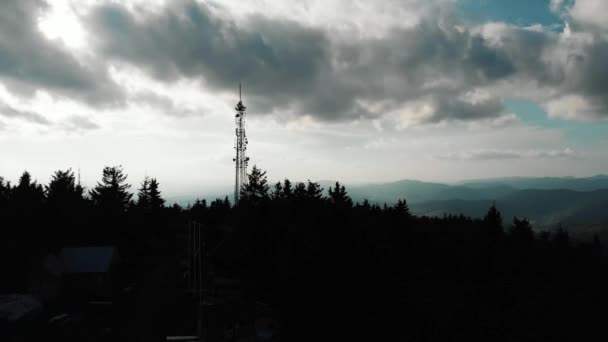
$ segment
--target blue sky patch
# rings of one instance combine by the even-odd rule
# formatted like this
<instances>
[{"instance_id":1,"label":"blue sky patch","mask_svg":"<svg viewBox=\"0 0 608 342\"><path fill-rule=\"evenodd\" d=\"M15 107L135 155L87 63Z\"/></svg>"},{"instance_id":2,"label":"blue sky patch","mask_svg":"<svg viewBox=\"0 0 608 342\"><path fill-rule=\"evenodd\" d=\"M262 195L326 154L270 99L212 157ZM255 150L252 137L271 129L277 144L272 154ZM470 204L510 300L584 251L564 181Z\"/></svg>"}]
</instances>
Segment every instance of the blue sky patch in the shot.
<instances>
[{"instance_id":1,"label":"blue sky patch","mask_svg":"<svg viewBox=\"0 0 608 342\"><path fill-rule=\"evenodd\" d=\"M534 102L526 100L515 100L511 99L505 101L504 104L507 110L517 115L523 123L532 126L547 128L561 129L565 131L565 137L571 141L580 143L604 141L608 139L608 121L595 121L591 122L555 119L549 118L546 112L539 105Z\"/></svg>"},{"instance_id":2,"label":"blue sky patch","mask_svg":"<svg viewBox=\"0 0 608 342\"><path fill-rule=\"evenodd\" d=\"M510 0L506 1L490 0L459 0L459 9L462 16L467 19L478 22L495 21L499 21L521 26L527 26L535 24L539 24L556 29L563 27L563 21L558 14L554 13L550 10L550 0ZM566 6L573 1L565 1Z\"/></svg>"}]
</instances>

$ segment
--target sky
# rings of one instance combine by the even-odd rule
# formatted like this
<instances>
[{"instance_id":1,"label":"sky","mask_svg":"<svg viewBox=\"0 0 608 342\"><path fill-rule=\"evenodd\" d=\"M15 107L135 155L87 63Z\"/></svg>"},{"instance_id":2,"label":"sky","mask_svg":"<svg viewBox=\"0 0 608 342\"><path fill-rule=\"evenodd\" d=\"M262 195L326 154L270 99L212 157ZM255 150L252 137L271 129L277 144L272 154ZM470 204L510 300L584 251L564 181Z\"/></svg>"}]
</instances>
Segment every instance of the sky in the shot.
<instances>
[{"instance_id":1,"label":"sky","mask_svg":"<svg viewBox=\"0 0 608 342\"><path fill-rule=\"evenodd\" d=\"M98 0L5 0L0 10L0 176L14 182L26 168L39 182L46 183L54 170L71 168L80 171L83 183L91 187L100 179L103 166L122 165L134 187L146 176L157 177L166 196L229 188L234 178L234 110L240 81L247 110L248 156L274 180L340 180L347 183L383 182L404 179L451 182L459 180L516 176L590 176L608 172L608 20L608 0L375 0L305 0L301 1L251 0L102 1Z\"/></svg>"}]
</instances>

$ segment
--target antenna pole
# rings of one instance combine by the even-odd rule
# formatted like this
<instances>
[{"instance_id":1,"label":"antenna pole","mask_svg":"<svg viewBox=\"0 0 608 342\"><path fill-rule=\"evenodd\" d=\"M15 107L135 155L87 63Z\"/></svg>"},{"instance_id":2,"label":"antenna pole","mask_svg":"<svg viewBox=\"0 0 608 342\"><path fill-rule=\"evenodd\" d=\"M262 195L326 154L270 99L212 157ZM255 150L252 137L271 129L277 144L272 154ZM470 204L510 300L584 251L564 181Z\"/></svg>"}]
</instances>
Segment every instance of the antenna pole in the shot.
<instances>
[{"instance_id":1,"label":"antenna pole","mask_svg":"<svg viewBox=\"0 0 608 342\"><path fill-rule=\"evenodd\" d=\"M235 206L238 203L240 192L242 185L246 183L247 179L247 168L249 159L246 155L248 141L247 140L245 126L245 112L246 108L243 104L242 99L242 87L240 82L239 84L239 101L235 107L236 113L235 117L236 129L235 131L236 135L235 145L236 155L233 160L235 163L235 178L234 201Z\"/></svg>"}]
</instances>

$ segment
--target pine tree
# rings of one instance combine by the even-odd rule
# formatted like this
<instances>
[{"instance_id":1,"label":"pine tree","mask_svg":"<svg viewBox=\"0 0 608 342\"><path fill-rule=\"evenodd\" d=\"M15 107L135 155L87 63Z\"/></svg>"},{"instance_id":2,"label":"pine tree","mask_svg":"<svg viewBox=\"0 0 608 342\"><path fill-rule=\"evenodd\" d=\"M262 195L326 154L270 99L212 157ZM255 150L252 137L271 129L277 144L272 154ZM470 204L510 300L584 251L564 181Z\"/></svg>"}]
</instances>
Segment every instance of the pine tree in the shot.
<instances>
[{"instance_id":1,"label":"pine tree","mask_svg":"<svg viewBox=\"0 0 608 342\"><path fill-rule=\"evenodd\" d=\"M293 193L292 184L290 180L289 179L285 179L283 184L283 194L284 198L289 199L293 198Z\"/></svg>"},{"instance_id":2,"label":"pine tree","mask_svg":"<svg viewBox=\"0 0 608 342\"><path fill-rule=\"evenodd\" d=\"M411 215L409 207L405 199L399 199L397 203L395 204L394 209L397 214L404 217L409 217L413 216Z\"/></svg>"},{"instance_id":3,"label":"pine tree","mask_svg":"<svg viewBox=\"0 0 608 342\"><path fill-rule=\"evenodd\" d=\"M159 189L159 184L156 179L157 178L151 178L149 184L149 195L150 205L151 209L155 211L164 208L165 200L162 198L161 193Z\"/></svg>"},{"instance_id":4,"label":"pine tree","mask_svg":"<svg viewBox=\"0 0 608 342\"><path fill-rule=\"evenodd\" d=\"M323 189L319 183L314 183L309 180L308 181L306 191L306 197L311 200L320 200L323 196Z\"/></svg>"},{"instance_id":5,"label":"pine tree","mask_svg":"<svg viewBox=\"0 0 608 342\"><path fill-rule=\"evenodd\" d=\"M142 180L141 186L138 190L138 196L137 205L140 209L144 210L148 210L151 208L150 204L151 200L150 195L150 181L149 177L146 176L143 181Z\"/></svg>"},{"instance_id":6,"label":"pine tree","mask_svg":"<svg viewBox=\"0 0 608 342\"><path fill-rule=\"evenodd\" d=\"M499 234L503 233L503 223L502 216L500 212L496 206L494 202L484 218L484 222L486 226L491 230L489 231Z\"/></svg>"},{"instance_id":7,"label":"pine tree","mask_svg":"<svg viewBox=\"0 0 608 342\"><path fill-rule=\"evenodd\" d=\"M283 187L281 183L282 182L277 182L274 187L274 189L271 196L273 200L279 200L284 198L284 194Z\"/></svg>"},{"instance_id":8,"label":"pine tree","mask_svg":"<svg viewBox=\"0 0 608 342\"><path fill-rule=\"evenodd\" d=\"M344 186L337 182L332 190L331 186L328 190L330 202L339 207L352 207L352 200L349 196Z\"/></svg>"},{"instance_id":9,"label":"pine tree","mask_svg":"<svg viewBox=\"0 0 608 342\"><path fill-rule=\"evenodd\" d=\"M96 206L106 211L116 213L124 212L128 206L132 196L127 190L132 186L126 183L127 175L125 175L121 166L117 166L113 167L106 167L103 169L101 182L98 182L94 189L90 191L91 198Z\"/></svg>"},{"instance_id":10,"label":"pine tree","mask_svg":"<svg viewBox=\"0 0 608 342\"><path fill-rule=\"evenodd\" d=\"M43 205L45 198L44 190L42 186L35 181L32 181L31 175L25 170L18 182L17 186L14 187L11 192L11 197L20 209L32 209L39 208Z\"/></svg>"},{"instance_id":11,"label":"pine tree","mask_svg":"<svg viewBox=\"0 0 608 342\"><path fill-rule=\"evenodd\" d=\"M306 199L307 197L306 185L304 183L300 182L296 184L296 185L293 192L293 197L297 200L302 201Z\"/></svg>"},{"instance_id":12,"label":"pine tree","mask_svg":"<svg viewBox=\"0 0 608 342\"><path fill-rule=\"evenodd\" d=\"M240 193L240 200L250 203L254 204L258 204L265 200L267 200L269 196L268 195L269 187L267 182L266 171L263 171L256 166L253 166L251 173L248 176L248 182L242 186Z\"/></svg>"},{"instance_id":13,"label":"pine tree","mask_svg":"<svg viewBox=\"0 0 608 342\"><path fill-rule=\"evenodd\" d=\"M0 203L3 203L9 200L10 195L11 191L11 187L10 182L5 181L3 177L0 177Z\"/></svg>"},{"instance_id":14,"label":"pine tree","mask_svg":"<svg viewBox=\"0 0 608 342\"><path fill-rule=\"evenodd\" d=\"M363 203L361 204L361 208L366 211L368 211L372 208L371 207L370 203L368 199L364 199Z\"/></svg>"},{"instance_id":15,"label":"pine tree","mask_svg":"<svg viewBox=\"0 0 608 342\"><path fill-rule=\"evenodd\" d=\"M66 210L75 210L74 206L78 206L83 204L85 200L84 197L84 188L77 184L74 173L70 168L65 171L59 170L54 173L49 184L45 188L48 203L55 211L62 207Z\"/></svg>"},{"instance_id":16,"label":"pine tree","mask_svg":"<svg viewBox=\"0 0 608 342\"><path fill-rule=\"evenodd\" d=\"M521 241L530 241L534 239L534 233L531 225L529 221L525 218L521 220L514 216L512 225L510 229L510 235L514 238Z\"/></svg>"}]
</instances>

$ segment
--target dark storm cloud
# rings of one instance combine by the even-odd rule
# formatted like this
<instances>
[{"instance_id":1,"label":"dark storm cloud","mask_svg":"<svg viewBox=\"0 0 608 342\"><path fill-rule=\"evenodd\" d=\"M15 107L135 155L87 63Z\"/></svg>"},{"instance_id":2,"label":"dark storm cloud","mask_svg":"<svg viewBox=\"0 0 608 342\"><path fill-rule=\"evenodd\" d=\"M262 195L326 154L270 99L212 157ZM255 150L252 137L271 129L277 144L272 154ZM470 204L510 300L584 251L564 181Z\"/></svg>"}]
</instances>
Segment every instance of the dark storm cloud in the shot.
<instances>
[{"instance_id":1,"label":"dark storm cloud","mask_svg":"<svg viewBox=\"0 0 608 342\"><path fill-rule=\"evenodd\" d=\"M247 89L254 95L272 94L280 99L282 95L308 91L315 86L317 77L327 61L327 41L321 32L306 29L292 22L284 21L269 21L260 17L251 19L252 30L239 28L233 23L214 16L206 6L190 2L180 2L168 7L161 14L151 14L140 20L122 6L116 4L99 7L92 15L90 22L101 52L110 58L129 62L161 80L170 81L183 77L204 79L211 87L234 90L241 80L252 86Z\"/></svg>"},{"instance_id":2,"label":"dark storm cloud","mask_svg":"<svg viewBox=\"0 0 608 342\"><path fill-rule=\"evenodd\" d=\"M109 77L106 66L101 63L91 61L84 65L74 58L60 42L47 40L38 29L37 24L38 16L48 7L44 1L34 0L7 0L2 2L2 9L0 13L0 81L13 93L30 96L37 90L46 90L55 95L72 98L94 105L108 105L120 103L124 100L122 91Z\"/></svg>"},{"instance_id":3,"label":"dark storm cloud","mask_svg":"<svg viewBox=\"0 0 608 342\"><path fill-rule=\"evenodd\" d=\"M48 120L42 115L36 112L20 110L1 102L0 103L0 116L8 118L12 118L30 122L42 125L50 125L50 121Z\"/></svg>"},{"instance_id":4,"label":"dark storm cloud","mask_svg":"<svg viewBox=\"0 0 608 342\"><path fill-rule=\"evenodd\" d=\"M170 97L160 94L155 93L150 91L143 91L135 94L130 97L132 103L140 104L152 107L159 110L167 115L179 117L189 116L198 114L197 112L191 109L184 108L177 105Z\"/></svg>"},{"instance_id":5,"label":"dark storm cloud","mask_svg":"<svg viewBox=\"0 0 608 342\"><path fill-rule=\"evenodd\" d=\"M88 21L96 34L96 46L109 58L128 62L145 70L159 80L170 81L180 78L199 78L212 88L233 91L240 80L246 84L246 94L251 108L257 112L281 112L286 110L327 120L341 119L347 116L378 116L382 114L373 112L361 105L361 101L373 102L385 101L397 108L404 102L428 96L428 91L420 86L436 77L449 77L458 83L447 89L434 89L432 99L448 96L454 98L476 85L506 77L514 72L514 68L504 53L488 48L482 38L463 33L442 30L437 24L427 22L408 30L397 30L384 39L343 41L331 40L327 32L290 21L272 20L260 17L250 17L245 22L237 24L218 15L205 5L188 0L167 6L163 11L135 15L124 7L116 4L101 6L95 10ZM480 105L442 99L436 105L444 111L433 116L438 120L444 116L462 120L499 115L502 110L497 99Z\"/></svg>"},{"instance_id":6,"label":"dark storm cloud","mask_svg":"<svg viewBox=\"0 0 608 342\"><path fill-rule=\"evenodd\" d=\"M593 38L567 37L553 31L503 25L497 33L483 34L479 27L467 27L450 16L438 18L424 17L414 27L394 29L380 38L365 38L331 34L328 30L304 25L293 21L250 16L236 22L224 9L188 0L175 1L152 12L139 7L132 11L119 4L104 4L96 6L83 23L88 26L93 50L98 58L78 61L60 42L46 40L37 27L37 18L48 6L41 0L8 0L0 13L0 81L10 92L30 96L38 89L46 90L54 96L66 97L97 106L125 105L128 96L109 76L108 68L112 61L131 64L158 80L169 83L182 78L199 80L206 88L217 91L235 91L238 83L244 81L246 103L252 113L270 113L287 120L298 115L309 115L322 120L345 120L363 117L378 117L414 102L428 103L434 112L420 119L432 122L447 120L475 120L505 116L501 98L517 91L504 86L501 93L487 91L496 85L518 80L532 84L545 94L533 100L555 101L568 96L576 96L585 101L585 110L575 114L580 117L608 117L608 41L596 32L587 33ZM177 106L171 98L160 94L140 92L129 97L132 103L155 106L171 116L193 115L195 111ZM470 96L481 91L486 91L481 100Z\"/></svg>"}]
</instances>

